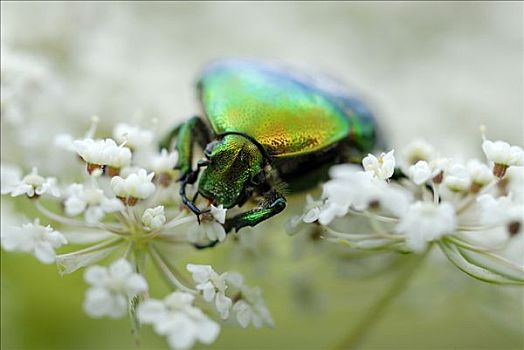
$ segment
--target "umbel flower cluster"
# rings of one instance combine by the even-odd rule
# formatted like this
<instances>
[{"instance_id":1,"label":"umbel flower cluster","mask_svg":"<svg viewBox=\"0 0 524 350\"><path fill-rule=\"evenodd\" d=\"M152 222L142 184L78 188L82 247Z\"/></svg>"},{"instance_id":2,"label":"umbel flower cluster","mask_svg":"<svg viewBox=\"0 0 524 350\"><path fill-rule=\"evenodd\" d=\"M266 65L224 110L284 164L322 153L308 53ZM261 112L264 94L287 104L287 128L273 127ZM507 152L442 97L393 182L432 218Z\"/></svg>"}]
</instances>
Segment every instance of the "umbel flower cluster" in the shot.
<instances>
[{"instance_id":1,"label":"umbel flower cluster","mask_svg":"<svg viewBox=\"0 0 524 350\"><path fill-rule=\"evenodd\" d=\"M403 151L398 166L393 151L376 156L370 154L363 159L362 167L353 165L338 165L331 168L330 173L331 179L323 184L321 197L316 201L309 195L303 214L292 219L288 228L291 234L309 228L310 233L332 242L363 250L393 250L403 253L425 254L434 245L438 246L449 260L460 269L474 278L493 283L524 285L524 269L522 263L509 260L497 253L505 249L512 237L521 232L524 218L524 153L522 149L502 141L487 140L482 126L483 141L481 146L487 162L473 159L463 163L439 155L432 146L421 140L417 140L407 145ZM370 229L364 232L355 232L336 221L343 217L347 219L360 218L367 220ZM495 245L484 233L501 227L505 228L506 236Z\"/></svg>"},{"instance_id":2,"label":"umbel flower cluster","mask_svg":"<svg viewBox=\"0 0 524 350\"><path fill-rule=\"evenodd\" d=\"M35 167L26 176L15 166L2 164L2 194L13 197L26 196L47 222L38 218L19 227L11 227L2 230L1 245L4 250L31 253L43 264L56 263L61 274L68 274L84 268L84 280L88 285L83 306L86 313L93 318L121 318L130 315L136 328L143 325L151 325L157 334L164 336L172 349L188 349L198 342L210 345L220 334L220 321L234 320L242 327L273 327L273 321L259 288L252 288L245 284L243 276L236 272L217 273L210 265L189 264L181 269L172 262L174 248L194 249L193 244L227 239L223 225L227 211L221 206L213 207L199 218L185 210L179 199L176 180L179 175L174 169L178 154L165 150L157 151L153 132L126 124L119 124L114 129L113 138L93 139L98 118L93 118L93 125L84 138L75 139L70 135L57 135L56 141L66 154L78 158L83 181L69 184L62 183L55 178L41 175ZM153 298L147 278L146 271L148 263L154 265L172 288L172 293L159 299ZM104 261L108 266L98 265Z\"/></svg>"},{"instance_id":3,"label":"umbel flower cluster","mask_svg":"<svg viewBox=\"0 0 524 350\"><path fill-rule=\"evenodd\" d=\"M85 282L89 285L85 295L84 310L91 317L121 318L130 315L137 331L141 326L149 325L175 349L188 349L198 342L210 345L219 335L222 321L234 320L242 327L273 327L273 321L259 288L249 287L238 272L219 273L210 265L188 264L182 269L173 262L173 250L179 248L193 250L195 245L228 239L223 226L228 211L221 206L208 205L209 209L198 218L183 207L177 195L177 153L165 149L156 151L156 136L153 131L126 124L119 124L114 128L112 138L95 138L97 118L93 118L93 125L83 138L76 139L70 135L58 135L56 141L66 156L77 157L83 180L68 184L40 174L35 167L26 175L14 166L2 164L2 194L14 197L25 196L41 214L39 218L20 226L2 230L1 244L4 250L31 253L44 264L56 263L61 274L68 274L83 269ZM315 200L309 195L302 215L291 218L287 228L291 234L313 235L317 238L354 249L424 254L437 245L452 263L471 276L488 282L504 284L524 284L524 269L519 263L505 258L498 252L522 230L524 191L524 150L501 141L494 142L484 138L482 145L486 161L473 160L463 163L443 157L424 141L415 141L403 149L398 159L393 152L365 156L361 165L336 165L330 171L331 179L323 184L321 197ZM153 265L172 288L172 294L157 297L151 289L146 272L148 265ZM497 246L485 239L483 232L502 226L507 235ZM347 224L354 218L366 220L364 228Z\"/></svg>"}]
</instances>

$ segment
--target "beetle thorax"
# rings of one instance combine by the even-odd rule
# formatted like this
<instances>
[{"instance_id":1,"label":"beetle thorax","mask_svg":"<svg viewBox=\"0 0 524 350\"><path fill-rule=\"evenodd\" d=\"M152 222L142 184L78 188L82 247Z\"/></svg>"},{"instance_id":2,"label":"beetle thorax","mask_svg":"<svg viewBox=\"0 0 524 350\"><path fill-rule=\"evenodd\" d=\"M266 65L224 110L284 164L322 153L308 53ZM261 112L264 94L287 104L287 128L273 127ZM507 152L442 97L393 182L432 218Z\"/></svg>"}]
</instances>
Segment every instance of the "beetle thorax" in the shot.
<instances>
[{"instance_id":1,"label":"beetle thorax","mask_svg":"<svg viewBox=\"0 0 524 350\"><path fill-rule=\"evenodd\" d=\"M264 158L259 149L253 142L244 136L231 134L211 143L206 149L206 156L209 160L208 166L204 169L199 181L199 193L210 200L217 205L221 204L226 208L230 208L242 202L251 186L256 175L263 171Z\"/></svg>"}]
</instances>

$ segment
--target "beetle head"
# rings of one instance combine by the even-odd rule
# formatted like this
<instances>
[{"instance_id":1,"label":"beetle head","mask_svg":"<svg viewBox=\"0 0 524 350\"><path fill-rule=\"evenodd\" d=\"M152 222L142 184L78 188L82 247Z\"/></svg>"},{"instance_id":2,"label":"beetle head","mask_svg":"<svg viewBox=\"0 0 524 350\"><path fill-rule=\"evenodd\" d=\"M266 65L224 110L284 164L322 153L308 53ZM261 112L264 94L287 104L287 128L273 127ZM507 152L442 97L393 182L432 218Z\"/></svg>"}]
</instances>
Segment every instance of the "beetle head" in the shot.
<instances>
[{"instance_id":1,"label":"beetle head","mask_svg":"<svg viewBox=\"0 0 524 350\"><path fill-rule=\"evenodd\" d=\"M201 195L211 200L217 205L221 204L226 208L230 208L240 203L245 195L246 188L258 174L262 172L264 159L259 149L249 140L241 135L229 134L218 140L214 141L207 146L204 152L209 161L200 178L198 188Z\"/></svg>"}]
</instances>

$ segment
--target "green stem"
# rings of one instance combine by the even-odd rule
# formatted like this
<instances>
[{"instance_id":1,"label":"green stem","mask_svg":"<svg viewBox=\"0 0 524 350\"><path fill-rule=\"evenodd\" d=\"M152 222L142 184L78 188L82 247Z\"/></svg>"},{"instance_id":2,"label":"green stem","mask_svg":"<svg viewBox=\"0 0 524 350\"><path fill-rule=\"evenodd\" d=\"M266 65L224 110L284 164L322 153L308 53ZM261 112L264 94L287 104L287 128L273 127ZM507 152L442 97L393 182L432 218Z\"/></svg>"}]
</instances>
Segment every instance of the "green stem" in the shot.
<instances>
[{"instance_id":1,"label":"green stem","mask_svg":"<svg viewBox=\"0 0 524 350\"><path fill-rule=\"evenodd\" d=\"M411 257L404 268L395 278L391 286L371 307L366 313L363 319L359 321L356 327L350 331L339 344L332 349L339 350L356 349L369 333L385 314L387 309L406 287L417 269L421 266L421 261L427 256L429 249L424 254Z\"/></svg>"}]
</instances>

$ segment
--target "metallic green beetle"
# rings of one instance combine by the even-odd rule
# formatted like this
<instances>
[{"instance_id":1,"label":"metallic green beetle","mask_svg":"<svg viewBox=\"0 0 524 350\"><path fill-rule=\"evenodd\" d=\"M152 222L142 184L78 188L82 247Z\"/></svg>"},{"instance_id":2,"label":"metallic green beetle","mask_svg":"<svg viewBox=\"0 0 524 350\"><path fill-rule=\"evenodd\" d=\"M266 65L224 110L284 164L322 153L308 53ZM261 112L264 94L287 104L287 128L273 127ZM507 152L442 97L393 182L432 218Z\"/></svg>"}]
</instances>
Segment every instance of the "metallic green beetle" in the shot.
<instances>
[{"instance_id":1,"label":"metallic green beetle","mask_svg":"<svg viewBox=\"0 0 524 350\"><path fill-rule=\"evenodd\" d=\"M172 139L176 139L176 149L179 155L177 167L182 173L180 194L184 204L198 216L203 212L194 203L199 194L215 205L222 205L226 208L243 205L248 199L258 196L263 198L258 207L227 219L224 226L227 232L247 226L253 226L281 212L287 206L283 192L301 190L316 184L326 176L328 167L336 163L360 160L363 154L373 149L377 142L377 127L373 117L365 105L348 93L345 88L333 80L323 76L309 76L278 65L246 60L222 60L209 65L201 75L197 87L205 119L194 117L172 130L162 143L162 147L170 147ZM196 169L192 169L192 151L195 141L203 148L205 158L199 161ZM186 197L186 184L194 184L198 179L198 191L192 201Z\"/></svg>"}]
</instances>

